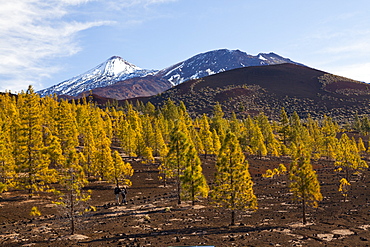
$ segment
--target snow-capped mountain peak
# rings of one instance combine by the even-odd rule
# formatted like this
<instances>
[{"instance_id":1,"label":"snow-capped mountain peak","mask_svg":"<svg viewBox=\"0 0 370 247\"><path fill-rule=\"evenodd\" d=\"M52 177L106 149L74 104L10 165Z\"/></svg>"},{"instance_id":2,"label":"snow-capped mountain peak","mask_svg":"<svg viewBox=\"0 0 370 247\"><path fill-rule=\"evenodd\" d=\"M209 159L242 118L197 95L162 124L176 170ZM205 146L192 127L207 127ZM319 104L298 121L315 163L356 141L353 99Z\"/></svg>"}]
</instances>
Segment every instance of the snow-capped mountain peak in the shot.
<instances>
[{"instance_id":1,"label":"snow-capped mountain peak","mask_svg":"<svg viewBox=\"0 0 370 247\"><path fill-rule=\"evenodd\" d=\"M149 74L152 74L156 72L155 70L151 70L143 69L135 65L130 63L118 56L113 56L105 61L94 68L78 76L77 76L46 89L38 91L39 94L43 96L56 93L54 94L62 95L64 94L74 96L78 95L80 93L99 87L103 87L114 84L114 83L135 77L143 77Z\"/></svg>"},{"instance_id":2,"label":"snow-capped mountain peak","mask_svg":"<svg viewBox=\"0 0 370 247\"><path fill-rule=\"evenodd\" d=\"M122 74L128 74L132 73L137 70L142 70L141 68L137 66L130 63L118 56L113 56L106 61L95 68L96 71L99 71L100 74L104 74L108 76L116 76Z\"/></svg>"}]
</instances>

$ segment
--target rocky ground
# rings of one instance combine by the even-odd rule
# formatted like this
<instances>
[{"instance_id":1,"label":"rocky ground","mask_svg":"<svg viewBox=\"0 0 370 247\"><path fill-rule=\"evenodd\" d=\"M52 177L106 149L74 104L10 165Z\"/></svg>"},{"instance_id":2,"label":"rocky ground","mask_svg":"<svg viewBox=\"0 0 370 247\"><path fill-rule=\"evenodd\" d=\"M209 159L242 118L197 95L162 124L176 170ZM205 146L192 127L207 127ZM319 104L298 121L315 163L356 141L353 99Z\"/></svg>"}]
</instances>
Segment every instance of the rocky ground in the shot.
<instances>
[{"instance_id":1,"label":"rocky ground","mask_svg":"<svg viewBox=\"0 0 370 247\"><path fill-rule=\"evenodd\" d=\"M255 184L254 190L258 198L259 206L257 211L237 212L237 226L230 226L231 214L229 210L214 207L208 199L197 202L193 207L189 201L178 205L174 185L170 184L165 188L159 179L155 164L150 166L134 162L135 173L132 179L133 184L129 191L127 205L116 205L114 201L113 184L102 182L91 182L87 189L92 189L92 198L88 203L96 207L96 211L78 217L76 235L70 235L70 221L63 217L63 210L51 203L51 195L42 195L29 199L23 191L10 191L2 194L0 201L0 246L164 246L305 246L370 246L370 193L369 189L370 171L365 171L362 176L352 177L352 184L347 202L343 202L343 197L338 191L339 176L335 174L332 163L324 160L313 162L314 166L318 173L324 198L317 209L308 208L308 222L305 226L301 222L301 208L293 201L286 181L283 177L276 179L265 179L260 176L266 169L275 167L280 163L289 164L289 160L273 159L249 159L251 173ZM213 179L215 159L211 157L204 162L204 170L209 182ZM34 218L28 214L33 206L37 206L43 215Z\"/></svg>"}]
</instances>

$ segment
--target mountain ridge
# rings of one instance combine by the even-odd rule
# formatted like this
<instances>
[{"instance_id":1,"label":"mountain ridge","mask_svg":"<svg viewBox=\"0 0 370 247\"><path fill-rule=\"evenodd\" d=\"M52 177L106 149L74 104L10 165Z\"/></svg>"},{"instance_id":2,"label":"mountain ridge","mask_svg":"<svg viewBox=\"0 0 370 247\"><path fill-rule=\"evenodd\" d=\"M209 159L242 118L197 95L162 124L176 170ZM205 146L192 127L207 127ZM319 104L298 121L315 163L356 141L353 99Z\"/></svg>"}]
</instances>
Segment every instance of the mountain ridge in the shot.
<instances>
[{"instance_id":1,"label":"mountain ridge","mask_svg":"<svg viewBox=\"0 0 370 247\"><path fill-rule=\"evenodd\" d=\"M255 56L251 55L239 50L219 49L197 54L185 60L170 66L161 70L153 70L143 69L126 61L120 57L114 56L92 69L80 75L43 90L37 92L43 96L53 94L61 95L64 94L71 96L78 97L88 94L92 90L94 94L104 97L112 97L118 100L127 99L127 97L144 97L154 95L162 92L187 80L196 79L230 70L235 68L286 63L301 64L273 53L260 53Z\"/></svg>"}]
</instances>

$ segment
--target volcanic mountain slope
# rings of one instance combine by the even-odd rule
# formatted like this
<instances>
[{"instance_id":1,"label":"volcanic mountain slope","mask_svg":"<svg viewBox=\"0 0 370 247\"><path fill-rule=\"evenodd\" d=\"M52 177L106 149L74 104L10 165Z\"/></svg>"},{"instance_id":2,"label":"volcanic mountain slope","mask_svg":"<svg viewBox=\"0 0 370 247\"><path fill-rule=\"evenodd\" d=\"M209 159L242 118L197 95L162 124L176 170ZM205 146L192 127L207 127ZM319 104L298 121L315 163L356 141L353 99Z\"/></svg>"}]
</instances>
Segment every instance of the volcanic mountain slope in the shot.
<instances>
[{"instance_id":1,"label":"volcanic mountain slope","mask_svg":"<svg viewBox=\"0 0 370 247\"><path fill-rule=\"evenodd\" d=\"M314 117L326 115L337 118L348 117L356 113L363 114L369 114L370 92L370 85L303 66L292 64L281 64L277 65L241 68L194 80L187 81L159 95L144 99L139 99L145 102L149 101L155 104L161 105L168 99L178 102L183 101L192 114L210 113L217 101L221 104L226 114L234 112L240 115L256 114L263 112L273 118L279 118L281 108L284 107L289 114L295 111L303 118L310 114Z\"/></svg>"},{"instance_id":2,"label":"volcanic mountain slope","mask_svg":"<svg viewBox=\"0 0 370 247\"><path fill-rule=\"evenodd\" d=\"M147 97L162 93L172 87L171 83L164 79L153 75L149 75L144 77L136 77L121 81L109 86L96 88L91 90L93 94L102 97L114 99L121 100L139 97ZM79 96L89 95L89 92L84 92L79 94Z\"/></svg>"}]
</instances>

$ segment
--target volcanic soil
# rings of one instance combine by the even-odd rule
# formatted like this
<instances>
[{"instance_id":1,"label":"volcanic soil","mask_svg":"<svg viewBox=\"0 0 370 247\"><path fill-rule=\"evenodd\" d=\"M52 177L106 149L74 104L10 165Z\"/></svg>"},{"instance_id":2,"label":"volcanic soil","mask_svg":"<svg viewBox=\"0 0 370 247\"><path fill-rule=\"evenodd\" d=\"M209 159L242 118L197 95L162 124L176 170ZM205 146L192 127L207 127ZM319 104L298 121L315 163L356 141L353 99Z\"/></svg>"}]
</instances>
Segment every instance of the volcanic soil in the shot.
<instances>
[{"instance_id":1,"label":"volcanic soil","mask_svg":"<svg viewBox=\"0 0 370 247\"><path fill-rule=\"evenodd\" d=\"M289 190L287 178L266 179L260 176L268 169L276 167L281 163L288 165L290 161L286 159L249 157L250 170L254 183L254 191L258 198L259 208L255 211L237 211L236 226L230 226L231 212L224 208L216 208L209 199L200 200L193 206L187 201L177 204L175 184L170 183L165 187L159 179L156 165L145 165L136 160L132 162L135 172L132 178L132 185L128 190L128 204L116 205L113 191L114 185L105 182L93 181L85 189L92 190L92 198L88 203L97 209L77 217L75 234L71 235L70 222L64 215L65 209L52 205L53 195L43 194L30 198L22 191L13 190L3 193L0 202L0 246L149 246L165 247L170 246L343 246L370 246L370 188L370 170L363 171L362 175L352 176L349 194L346 202L338 190L339 180L342 175L334 172L333 163L324 159L312 163L318 174L324 199L317 208L307 208L307 224L303 225L300 205L295 202ZM215 157L208 157L203 163L204 172L211 185L215 170ZM37 206L43 215L37 217L29 216L32 206Z\"/></svg>"}]
</instances>

